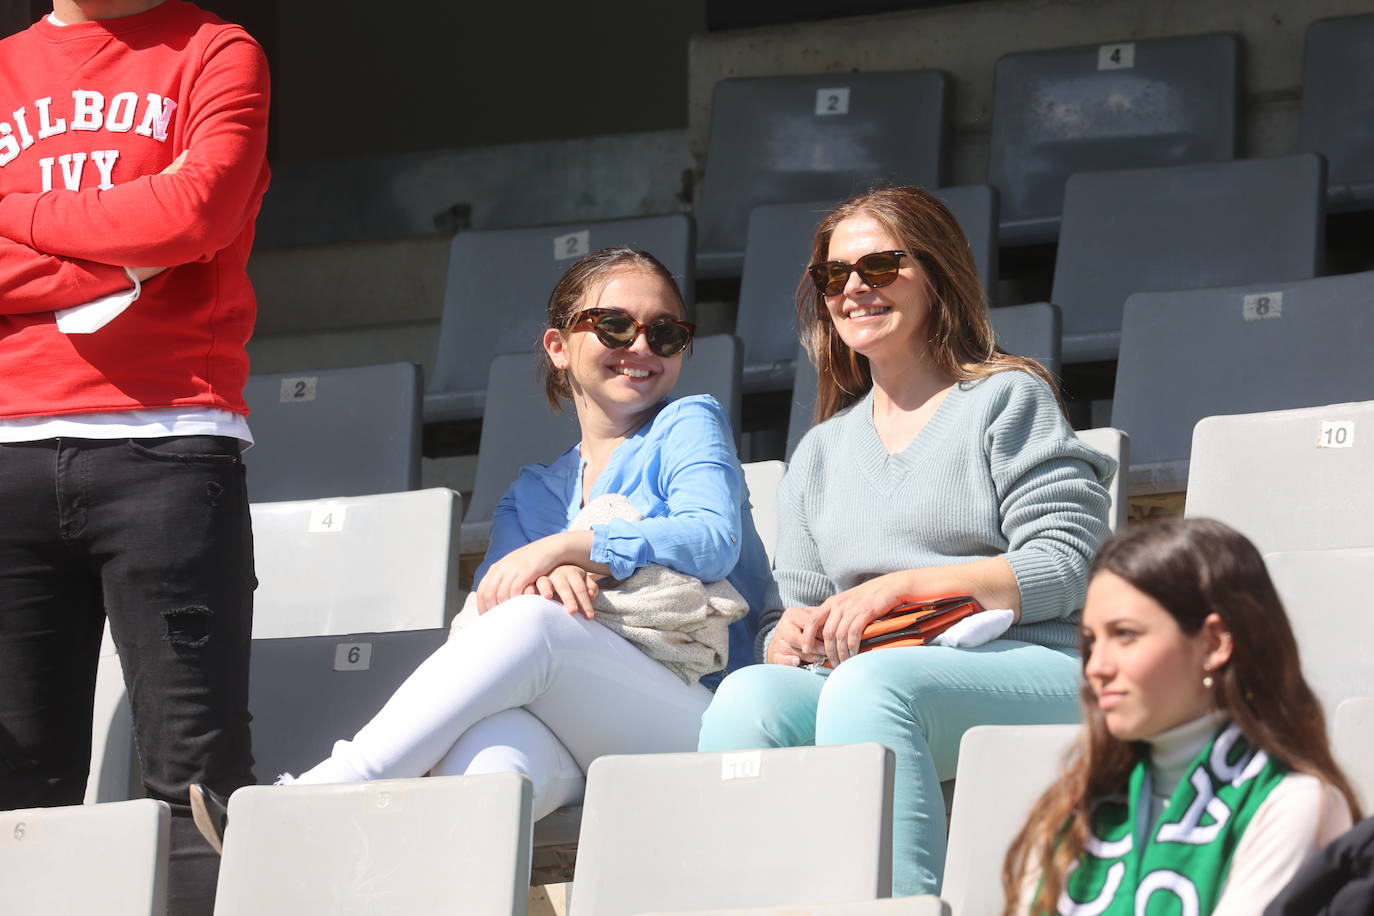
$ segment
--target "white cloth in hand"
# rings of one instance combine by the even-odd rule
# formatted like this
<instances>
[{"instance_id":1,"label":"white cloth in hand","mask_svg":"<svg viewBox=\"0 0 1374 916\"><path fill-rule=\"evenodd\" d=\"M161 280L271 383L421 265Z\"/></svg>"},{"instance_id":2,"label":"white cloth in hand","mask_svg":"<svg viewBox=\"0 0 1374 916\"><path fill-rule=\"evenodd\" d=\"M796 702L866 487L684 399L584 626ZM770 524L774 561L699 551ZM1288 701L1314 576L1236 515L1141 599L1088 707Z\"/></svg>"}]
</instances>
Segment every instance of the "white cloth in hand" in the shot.
<instances>
[{"instance_id":1,"label":"white cloth in hand","mask_svg":"<svg viewBox=\"0 0 1374 916\"><path fill-rule=\"evenodd\" d=\"M88 334L98 331L129 307L141 295L141 282L131 270L124 268L134 285L131 289L117 292L77 306L55 311L57 327L60 332L67 334Z\"/></svg>"},{"instance_id":2,"label":"white cloth in hand","mask_svg":"<svg viewBox=\"0 0 1374 916\"><path fill-rule=\"evenodd\" d=\"M931 641L931 645L959 648L970 648L979 646L998 638L1008 630L1014 620L1015 612L1009 609L988 609L962 619Z\"/></svg>"}]
</instances>

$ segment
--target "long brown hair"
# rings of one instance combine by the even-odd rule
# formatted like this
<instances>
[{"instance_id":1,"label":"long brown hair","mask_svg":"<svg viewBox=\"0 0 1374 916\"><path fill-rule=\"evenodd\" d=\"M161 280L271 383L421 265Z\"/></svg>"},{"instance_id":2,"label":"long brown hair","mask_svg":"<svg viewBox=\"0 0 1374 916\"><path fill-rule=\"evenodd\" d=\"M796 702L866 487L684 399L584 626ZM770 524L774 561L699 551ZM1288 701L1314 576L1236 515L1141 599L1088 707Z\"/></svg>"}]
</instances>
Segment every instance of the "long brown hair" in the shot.
<instances>
[{"instance_id":1,"label":"long brown hair","mask_svg":"<svg viewBox=\"0 0 1374 916\"><path fill-rule=\"evenodd\" d=\"M988 314L988 305L966 237L954 216L939 199L916 187L888 187L872 190L845 201L823 218L815 231L810 264L827 260L830 238L837 224L858 214L871 217L898 240L904 251L921 264L930 286L929 353L936 366L953 379L966 381L1017 368L1038 376L1059 396L1057 382L1036 360L1007 354L997 347ZM804 273L799 284L796 297L797 325L803 345L817 370L818 384L814 422L821 422L861 399L873 385L869 360L846 346L838 335L821 294Z\"/></svg>"},{"instance_id":2,"label":"long brown hair","mask_svg":"<svg viewBox=\"0 0 1374 916\"><path fill-rule=\"evenodd\" d=\"M673 274L655 257L646 251L625 247L609 247L586 255L573 264L558 281L548 300L546 329L567 329L591 289L620 270L638 270L658 276L666 282L679 306L679 313L685 316L686 307ZM567 371L555 367L546 352L541 349L540 372L549 404L556 411L562 411L562 401L573 399Z\"/></svg>"},{"instance_id":3,"label":"long brown hair","mask_svg":"<svg viewBox=\"0 0 1374 916\"><path fill-rule=\"evenodd\" d=\"M1111 572L1163 605L1186 635L1197 635L1209 614L1218 613L1232 638L1230 662L1213 672L1212 694L1215 704L1259 747L1288 769L1313 775L1342 793L1354 819L1360 819L1358 803L1350 785L1331 755L1322 708L1302 675L1296 642L1279 598L1257 549L1244 536L1216 520L1171 518L1132 528L1105 544L1094 561L1092 573ZM1030 912L1054 913L1069 867L1081 856L1088 836L1092 801L1126 791L1131 770L1148 749L1144 742L1125 742L1112 737L1086 679L1081 692L1085 729L1066 760L1062 776L1042 797L1008 851L1003 870L1006 916L1025 911L1017 902L1033 867L1040 867L1042 880ZM1085 666L1091 648L1084 648Z\"/></svg>"}]
</instances>

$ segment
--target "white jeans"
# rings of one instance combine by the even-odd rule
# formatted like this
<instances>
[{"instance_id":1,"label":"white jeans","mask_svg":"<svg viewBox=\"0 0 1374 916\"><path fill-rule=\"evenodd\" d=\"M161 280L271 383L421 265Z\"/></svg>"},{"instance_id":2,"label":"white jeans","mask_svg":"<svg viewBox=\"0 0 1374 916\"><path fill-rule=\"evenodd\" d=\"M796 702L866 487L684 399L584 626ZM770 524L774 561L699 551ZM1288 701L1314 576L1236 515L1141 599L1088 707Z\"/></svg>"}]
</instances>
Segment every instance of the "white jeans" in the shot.
<instances>
[{"instance_id":1,"label":"white jeans","mask_svg":"<svg viewBox=\"0 0 1374 916\"><path fill-rule=\"evenodd\" d=\"M689 685L618 635L539 596L522 596L501 604L467 626L420 665L369 723L350 741L337 741L329 758L295 779L295 783L333 783L416 776L517 772L532 780L535 820L582 797L586 768L600 755L695 751L702 715L713 695L699 683Z\"/></svg>"}]
</instances>

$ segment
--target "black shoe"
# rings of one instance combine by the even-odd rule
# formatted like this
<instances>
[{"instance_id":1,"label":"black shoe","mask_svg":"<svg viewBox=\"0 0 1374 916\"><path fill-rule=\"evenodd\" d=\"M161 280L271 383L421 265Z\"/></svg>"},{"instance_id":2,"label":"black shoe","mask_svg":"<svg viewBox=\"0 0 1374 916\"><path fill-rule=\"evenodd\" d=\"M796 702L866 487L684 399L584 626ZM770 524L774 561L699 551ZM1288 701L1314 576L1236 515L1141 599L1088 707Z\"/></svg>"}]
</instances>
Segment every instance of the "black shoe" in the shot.
<instances>
[{"instance_id":1,"label":"black shoe","mask_svg":"<svg viewBox=\"0 0 1374 916\"><path fill-rule=\"evenodd\" d=\"M202 835L215 851L222 854L224 836L227 828L227 801L204 784L192 784L189 788L190 804L193 821Z\"/></svg>"}]
</instances>

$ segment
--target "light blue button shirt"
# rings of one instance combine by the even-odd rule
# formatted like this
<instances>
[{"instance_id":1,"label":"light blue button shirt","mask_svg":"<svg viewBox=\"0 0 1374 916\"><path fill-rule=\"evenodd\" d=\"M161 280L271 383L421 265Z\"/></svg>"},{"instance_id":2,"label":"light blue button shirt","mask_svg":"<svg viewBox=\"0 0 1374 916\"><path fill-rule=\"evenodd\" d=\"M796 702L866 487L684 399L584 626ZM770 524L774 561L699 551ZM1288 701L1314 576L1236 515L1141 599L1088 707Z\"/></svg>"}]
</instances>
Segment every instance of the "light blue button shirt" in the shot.
<instances>
[{"instance_id":1,"label":"light blue button shirt","mask_svg":"<svg viewBox=\"0 0 1374 916\"><path fill-rule=\"evenodd\" d=\"M728 418L718 402L705 394L668 401L656 416L620 444L584 501L582 490L583 464L576 444L549 465L526 465L494 511L488 551L473 580L479 583L491 564L511 551L540 538L566 530L586 502L608 493L623 494L645 515L639 522L616 520L593 528L592 561L606 564L617 579L626 578L643 565L659 564L710 583L726 577L747 601L751 612L731 627L729 671L753 662L753 641L771 579L767 557L753 522ZM712 687L721 675L710 675L702 681Z\"/></svg>"}]
</instances>

